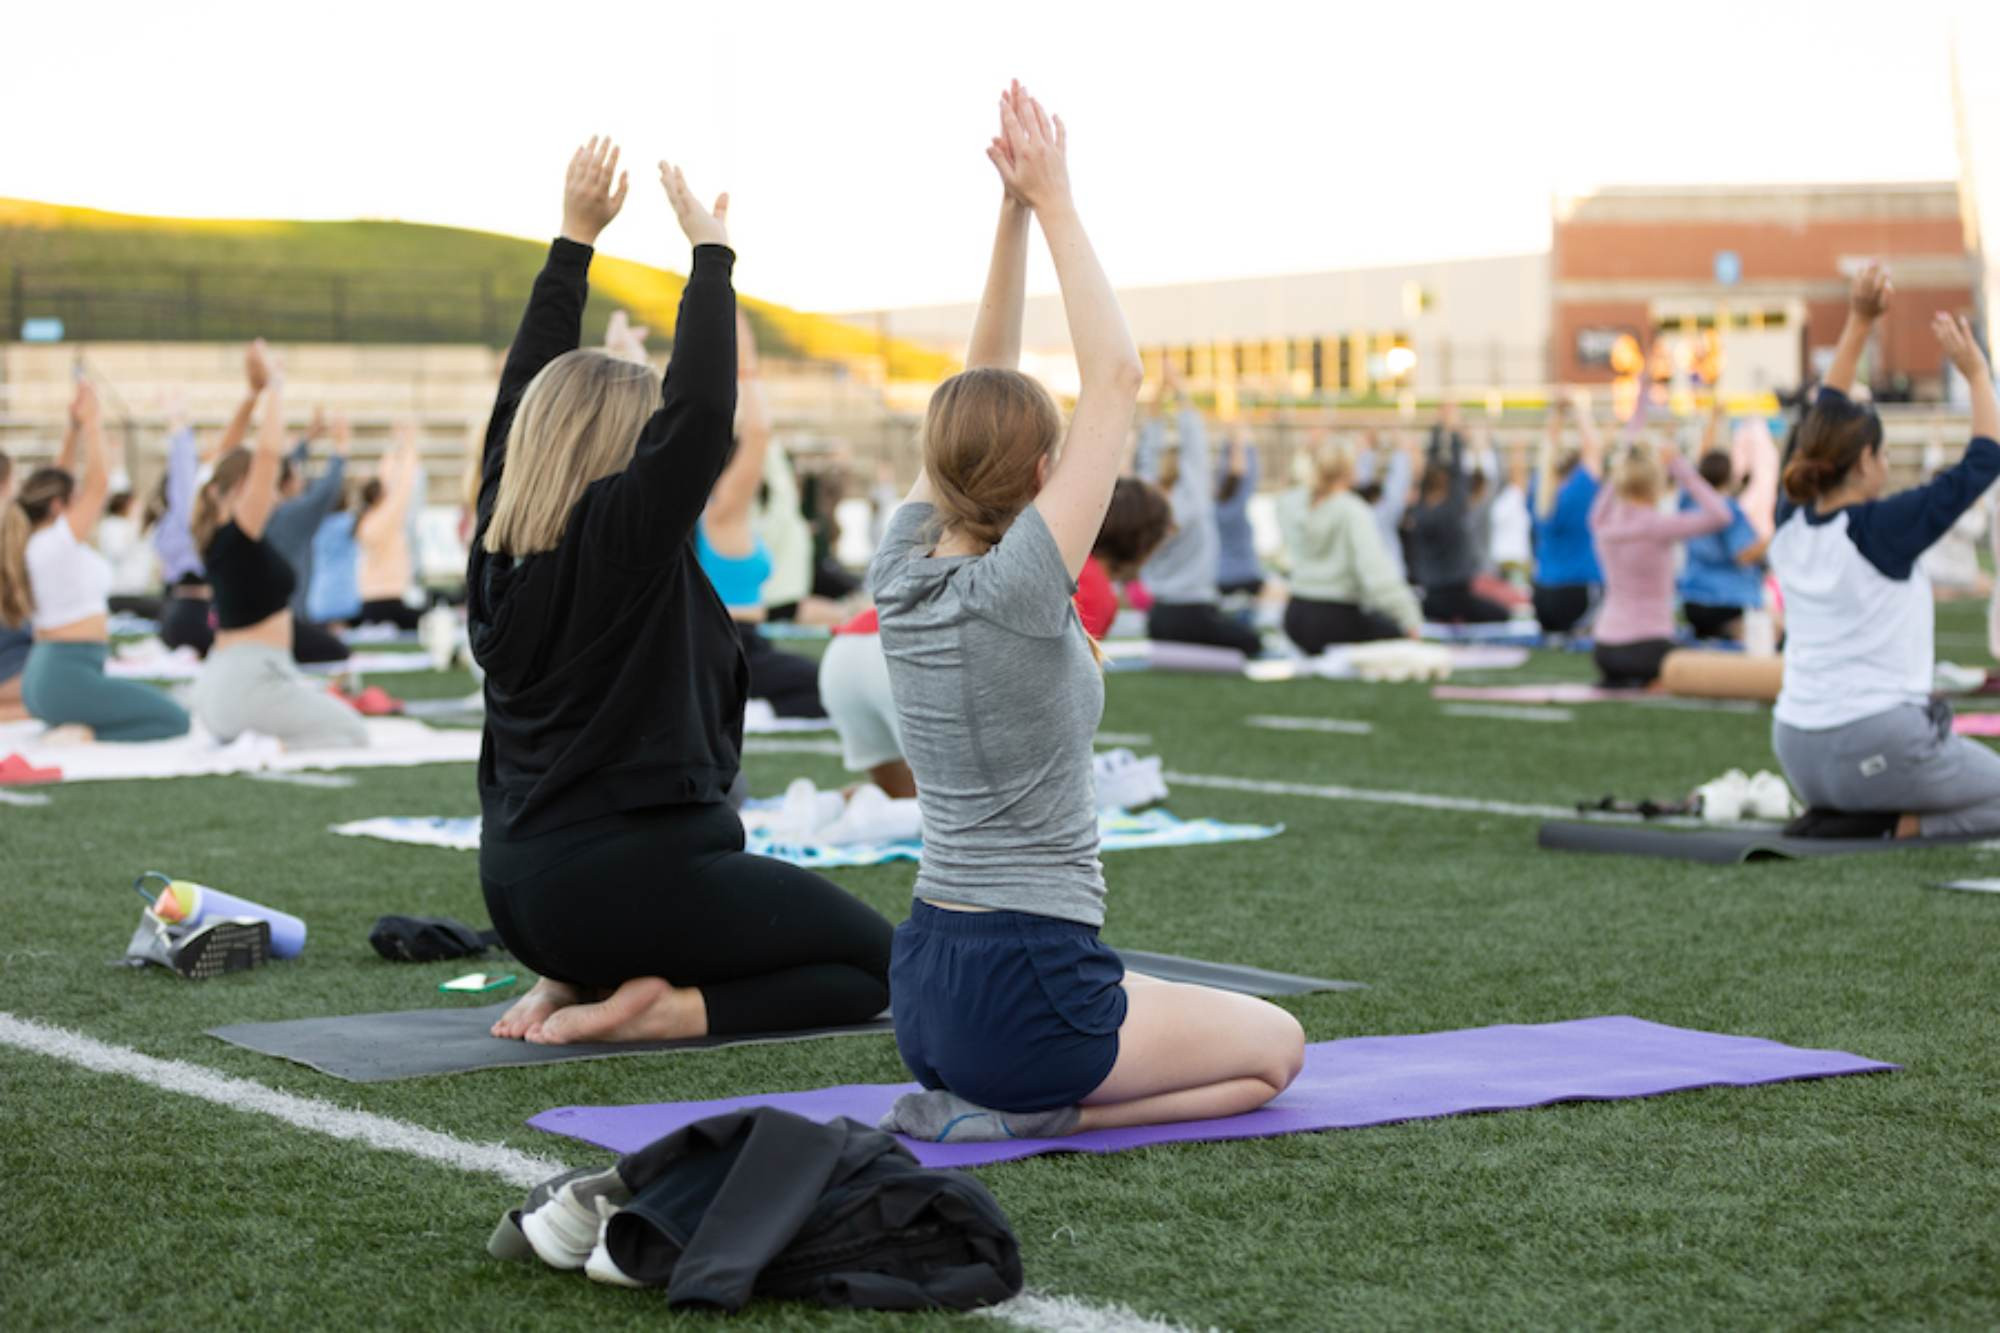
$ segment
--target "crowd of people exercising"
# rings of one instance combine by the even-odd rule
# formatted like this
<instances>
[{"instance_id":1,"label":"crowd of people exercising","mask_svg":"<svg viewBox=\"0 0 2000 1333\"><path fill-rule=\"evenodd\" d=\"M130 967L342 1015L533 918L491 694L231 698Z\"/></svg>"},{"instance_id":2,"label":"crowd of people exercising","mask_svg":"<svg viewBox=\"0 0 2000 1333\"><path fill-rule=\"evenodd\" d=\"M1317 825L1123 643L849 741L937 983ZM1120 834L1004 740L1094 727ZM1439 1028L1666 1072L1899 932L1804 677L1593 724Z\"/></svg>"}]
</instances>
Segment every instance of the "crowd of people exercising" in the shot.
<instances>
[{"instance_id":1,"label":"crowd of people exercising","mask_svg":"<svg viewBox=\"0 0 2000 1333\"><path fill-rule=\"evenodd\" d=\"M791 1031L893 1015L899 1051L923 1088L896 1104L892 1126L931 1139L1039 1135L1235 1114L1269 1102L1299 1073L1304 1035L1291 1014L1260 999L1132 975L1098 936L1107 911L1091 750L1106 692L1099 637L1130 606L1153 639L1264 651L1244 603L1270 591L1256 542L1259 452L1237 424L1215 431L1169 364L1153 390L1070 189L1066 126L1017 83L1001 95L988 155L1000 185L993 249L965 363L929 400L916 481L884 522L864 590L835 586L816 614L841 623L819 663L767 638L772 617L816 595L811 577L774 595L781 560L755 511L771 499L772 429L752 334L736 304L727 195L705 205L666 161L658 178L693 253L664 373L621 319L604 347L582 347L590 264L630 184L608 139L578 148L563 183L563 219L505 360L471 504L464 616L484 688L479 883L499 937L541 980L494 1025L496 1035L552 1044ZM1447 408L1427 438L1314 437L1274 505L1287 588L1282 632L1299 651L1516 618L1556 635L1588 634L1607 684L1645 686L1678 635L1740 636L1745 616L1781 599L1787 638L1772 740L1787 776L1836 832L1899 836L2000 831L2000 755L1951 733L1949 708L1932 701L1932 595L1922 557L2000 478L2000 411L1985 358L1963 320L1937 316L1939 346L1972 388L1972 443L1924 485L1890 494L1880 418L1853 390L1862 347L1894 295L1886 272L1862 273L1831 370L1780 459L1756 422L1723 441L1719 414L1692 463L1638 416L1609 450L1584 402L1552 412L1538 455L1517 444L1505 459ZM97 396L80 383L57 464L0 484L0 672L29 716L114 742L184 734L190 714L160 689L105 674L113 606L156 615L164 638L204 654L191 712L219 740L254 730L302 747L366 744L358 715L298 671L347 651L329 625L415 623L408 521L423 484L412 432L361 487L346 477L347 428L326 422L333 452L316 480L284 436L285 370L260 342L248 350L245 401L212 449L177 428L150 530L113 496ZM738 814L746 707L755 699L782 716L832 717L848 768L920 806L924 849L908 918L897 925L813 871L747 853ZM1019 368L1027 251L1039 232L1059 279L1080 385L1070 412Z\"/></svg>"}]
</instances>

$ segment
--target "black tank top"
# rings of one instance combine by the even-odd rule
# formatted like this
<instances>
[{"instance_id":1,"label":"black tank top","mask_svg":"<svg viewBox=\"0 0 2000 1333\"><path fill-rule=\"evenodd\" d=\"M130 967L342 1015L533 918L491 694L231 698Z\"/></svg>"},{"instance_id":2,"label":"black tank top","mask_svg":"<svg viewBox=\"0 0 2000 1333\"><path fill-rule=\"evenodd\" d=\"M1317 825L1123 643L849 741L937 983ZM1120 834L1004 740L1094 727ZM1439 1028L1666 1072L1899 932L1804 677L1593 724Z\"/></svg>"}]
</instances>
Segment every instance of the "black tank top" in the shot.
<instances>
[{"instance_id":1,"label":"black tank top","mask_svg":"<svg viewBox=\"0 0 2000 1333\"><path fill-rule=\"evenodd\" d=\"M267 540L250 538L233 520L219 528L203 553L218 629L227 630L247 628L288 607L297 579L288 563Z\"/></svg>"}]
</instances>

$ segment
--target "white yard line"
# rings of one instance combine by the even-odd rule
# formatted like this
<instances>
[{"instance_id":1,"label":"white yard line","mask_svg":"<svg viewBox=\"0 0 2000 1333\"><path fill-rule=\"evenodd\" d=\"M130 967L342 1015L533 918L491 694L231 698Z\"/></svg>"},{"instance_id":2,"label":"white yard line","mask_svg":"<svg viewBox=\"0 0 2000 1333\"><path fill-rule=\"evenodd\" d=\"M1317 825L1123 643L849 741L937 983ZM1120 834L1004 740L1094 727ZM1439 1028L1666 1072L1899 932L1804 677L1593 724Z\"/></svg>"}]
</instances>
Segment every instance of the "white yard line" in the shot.
<instances>
[{"instance_id":1,"label":"white yard line","mask_svg":"<svg viewBox=\"0 0 2000 1333\"><path fill-rule=\"evenodd\" d=\"M1219 775L1204 775L1169 772L1162 775L1170 786L1202 787L1257 793L1463 812L1496 814L1539 819L1578 818L1575 808L1473 799L1424 793L1330 785L1264 781Z\"/></svg>"},{"instance_id":2,"label":"white yard line","mask_svg":"<svg viewBox=\"0 0 2000 1333\"><path fill-rule=\"evenodd\" d=\"M1255 715L1244 718L1246 725L1262 729L1317 732L1350 735L1371 735L1374 729L1373 723L1363 721L1318 717Z\"/></svg>"},{"instance_id":3,"label":"white yard line","mask_svg":"<svg viewBox=\"0 0 2000 1333\"><path fill-rule=\"evenodd\" d=\"M471 1142L413 1124L285 1092L180 1061L165 1060L0 1011L0 1044L103 1073L116 1075L236 1111L263 1115L309 1132L385 1151L398 1152L471 1173L490 1175L523 1190L568 1169L565 1165L499 1144ZM1185 1333L1184 1326L1154 1320L1115 1303L1097 1304L1073 1297L1027 1291L1013 1300L977 1313L1009 1325L1052 1333Z\"/></svg>"},{"instance_id":4,"label":"white yard line","mask_svg":"<svg viewBox=\"0 0 2000 1333\"><path fill-rule=\"evenodd\" d=\"M40 807L50 805L51 799L47 794L27 791L19 791L8 788L0 788L0 805L10 805L20 807Z\"/></svg>"},{"instance_id":5,"label":"white yard line","mask_svg":"<svg viewBox=\"0 0 2000 1333\"><path fill-rule=\"evenodd\" d=\"M1574 712L1568 708L1554 707L1472 703L1445 703L1440 710L1443 715L1454 717L1477 718L1542 723L1569 723L1574 721Z\"/></svg>"},{"instance_id":6,"label":"white yard line","mask_svg":"<svg viewBox=\"0 0 2000 1333\"><path fill-rule=\"evenodd\" d=\"M742 753L750 755L800 754L840 756L843 752L839 740L821 739L802 739L792 740L766 736L746 736Z\"/></svg>"}]
</instances>

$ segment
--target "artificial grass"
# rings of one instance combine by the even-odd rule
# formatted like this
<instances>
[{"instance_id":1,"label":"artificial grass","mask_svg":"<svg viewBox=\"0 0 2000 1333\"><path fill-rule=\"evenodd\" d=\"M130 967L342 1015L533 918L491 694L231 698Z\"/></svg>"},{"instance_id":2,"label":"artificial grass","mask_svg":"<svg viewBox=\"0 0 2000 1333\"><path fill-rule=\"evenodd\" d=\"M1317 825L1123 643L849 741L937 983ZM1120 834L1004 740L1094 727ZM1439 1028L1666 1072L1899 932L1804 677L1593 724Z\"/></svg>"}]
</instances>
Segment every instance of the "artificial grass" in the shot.
<instances>
[{"instance_id":1,"label":"artificial grass","mask_svg":"<svg viewBox=\"0 0 2000 1333\"><path fill-rule=\"evenodd\" d=\"M1724 868L1537 852L1532 820L1181 786L1170 803L1178 814L1283 821L1287 834L1265 842L1109 857L1111 942L1367 981L1371 990L1285 1001L1313 1039L1615 1014L1853 1051L1907 1065L1902 1073L1271 1140L1009 1163L981 1171L1022 1234L1031 1285L1193 1325L1241 1328L1740 1325L1990 1327L2000 1320L2000 1056L1992 1040L1999 901L1927 888L1930 881L1992 870L1992 856L1966 847L1833 861ZM378 814L473 814L477 807L468 766L356 771L354 787L325 791L219 778L56 787L49 807L0 809L10 936L0 953L0 1009L300 1093L579 1164L603 1155L522 1128L524 1117L554 1104L709 1097L905 1076L888 1038L780 1045L355 1087L200 1036L215 1023L451 1003L433 987L468 965L390 966L367 950L367 924L387 910L484 918L471 854L336 838L326 824ZM20 1188L0 1260L0 1325L389 1323L386 1301L409 1300L411 1326L619 1323L663 1315L659 1301L492 1262L479 1249L509 1187L346 1146L33 1056L0 1050L0 1159ZM1559 804L1602 794L1674 796L1730 766L1771 767L1767 717L1592 704L1568 726L1442 716L1424 687L1114 675L1104 729L1146 733L1174 771ZM200 985L108 968L137 915L128 881L146 867L184 874L301 913L313 931L304 959ZM894 865L832 875L892 918L902 915L914 871ZM769 794L794 775L840 781L837 763L819 755L758 756L746 761L754 790ZM204 1282L162 1286L157 1240L184 1228L205 1240ZM1249 713L1313 714L1373 720L1370 737L1250 730ZM1513 679L1581 678L1588 659L1541 653ZM755 1328L820 1324L809 1311L761 1306L740 1322ZM1978 612L1948 607L1940 619L1961 661ZM465 678L409 677L405 694L465 692ZM237 1145L250 1147L244 1188L216 1188ZM175 1146L132 1151L165 1125ZM106 1289L163 1293L110 1304Z\"/></svg>"}]
</instances>

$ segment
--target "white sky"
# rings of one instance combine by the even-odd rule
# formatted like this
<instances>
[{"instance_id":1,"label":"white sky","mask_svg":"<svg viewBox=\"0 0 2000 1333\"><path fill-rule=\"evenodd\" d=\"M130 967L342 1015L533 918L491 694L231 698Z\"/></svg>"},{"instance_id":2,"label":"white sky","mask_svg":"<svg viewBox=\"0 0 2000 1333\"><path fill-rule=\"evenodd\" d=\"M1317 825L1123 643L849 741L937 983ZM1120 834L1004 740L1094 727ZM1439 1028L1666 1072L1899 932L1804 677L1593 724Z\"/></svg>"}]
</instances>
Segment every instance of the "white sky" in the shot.
<instances>
[{"instance_id":1,"label":"white sky","mask_svg":"<svg viewBox=\"0 0 2000 1333\"><path fill-rule=\"evenodd\" d=\"M1018 75L1069 123L1078 202L1115 283L1140 284L1542 249L1554 192L1614 182L1930 179L1956 175L1946 43L1956 15L1968 74L2000 62L2000 24L1949 0L1690 0L1670 5L1413 0L1111 4L1082 0L997 4L727 0L705 5L604 0L572 5L359 0L304 5L24 0L4 20L11 56L0 84L0 194L170 216L388 217L547 237L558 225L561 175L570 148L596 130L613 132L638 164L631 203L603 240L605 250L682 270L687 258L649 164L676 156L699 191L731 190L742 289L803 308L833 310L974 299L980 286L998 188L983 154L1004 80ZM1038 253L1031 288L1054 288Z\"/></svg>"}]
</instances>

